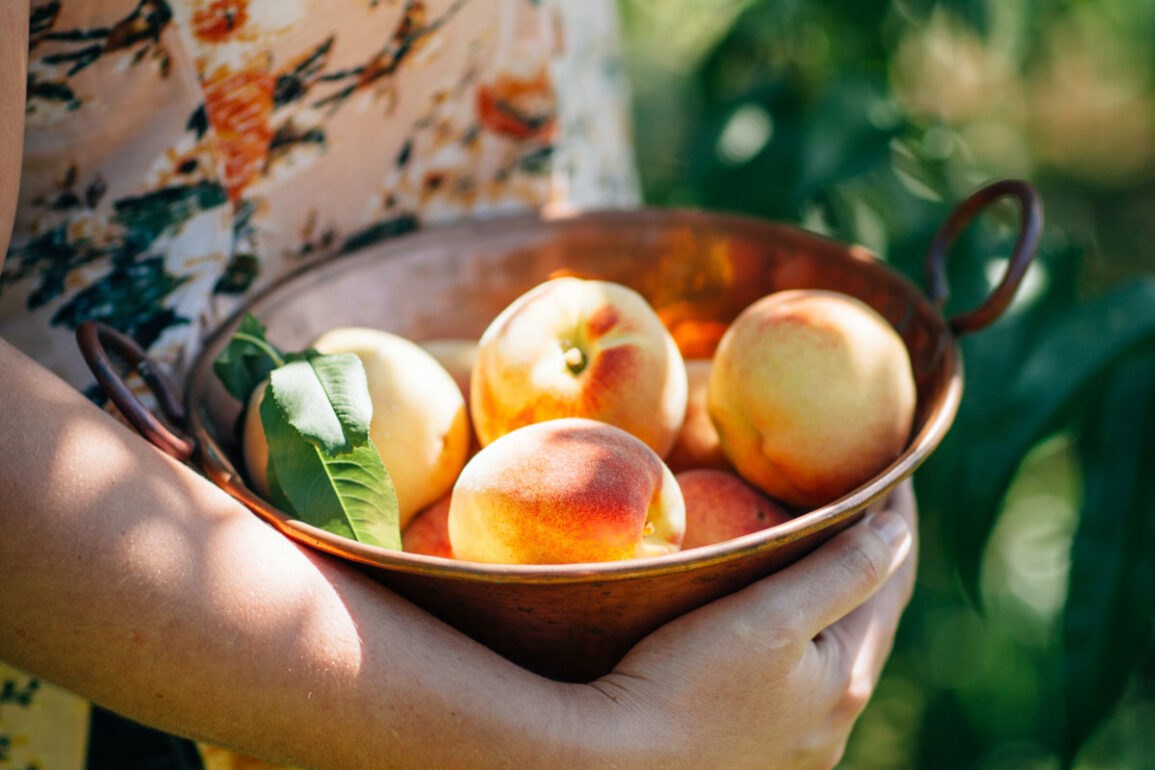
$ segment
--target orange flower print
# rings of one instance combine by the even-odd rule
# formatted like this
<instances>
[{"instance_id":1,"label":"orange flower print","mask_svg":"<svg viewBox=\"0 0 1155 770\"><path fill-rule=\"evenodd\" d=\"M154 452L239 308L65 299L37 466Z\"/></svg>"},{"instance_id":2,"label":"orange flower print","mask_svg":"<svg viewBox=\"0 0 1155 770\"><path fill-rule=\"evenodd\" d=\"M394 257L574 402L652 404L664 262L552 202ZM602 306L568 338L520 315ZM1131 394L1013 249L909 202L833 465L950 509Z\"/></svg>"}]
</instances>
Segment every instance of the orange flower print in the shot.
<instances>
[{"instance_id":1,"label":"orange flower print","mask_svg":"<svg viewBox=\"0 0 1155 770\"><path fill-rule=\"evenodd\" d=\"M498 75L491 83L479 85L477 103L480 119L483 125L491 131L517 139L538 139L547 140L552 137L556 122L554 93L547 71L543 67L532 77L520 78L507 74Z\"/></svg>"},{"instance_id":2,"label":"orange flower print","mask_svg":"<svg viewBox=\"0 0 1155 770\"><path fill-rule=\"evenodd\" d=\"M192 28L196 37L206 43L219 43L226 40L247 21L248 15L247 5L249 0L213 0L208 6L197 10L193 15Z\"/></svg>"},{"instance_id":3,"label":"orange flower print","mask_svg":"<svg viewBox=\"0 0 1155 770\"><path fill-rule=\"evenodd\" d=\"M244 189L260 172L265 162L274 132L270 119L273 109L274 76L267 72L256 70L244 70L234 73L225 73L207 81L204 87L207 116L216 133L219 152L223 155L225 184L230 200L236 201Z\"/></svg>"}]
</instances>

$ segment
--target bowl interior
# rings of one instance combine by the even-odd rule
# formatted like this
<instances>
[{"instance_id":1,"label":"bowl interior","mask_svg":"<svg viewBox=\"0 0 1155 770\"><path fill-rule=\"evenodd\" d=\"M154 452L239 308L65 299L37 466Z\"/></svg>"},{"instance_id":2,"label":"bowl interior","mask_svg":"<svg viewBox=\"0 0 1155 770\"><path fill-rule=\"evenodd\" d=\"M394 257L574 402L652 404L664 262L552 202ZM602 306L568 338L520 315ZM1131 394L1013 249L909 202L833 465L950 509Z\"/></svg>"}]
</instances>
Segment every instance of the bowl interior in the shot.
<instances>
[{"instance_id":1,"label":"bowl interior","mask_svg":"<svg viewBox=\"0 0 1155 770\"><path fill-rule=\"evenodd\" d=\"M522 218L471 223L420 232L303 268L246 306L267 327L270 339L286 350L300 349L321 332L339 326L372 326L416 340L448 337L478 338L492 319L517 296L553 275L568 274L611 280L631 286L647 298L674 335L687 358L707 357L728 323L748 304L773 291L792 288L825 288L855 295L876 309L899 330L911 356L918 392L918 409L905 453L874 479L840 499L779 526L732 541L669 556L605 564L532 566L482 565L388 551L359 544L300 523L255 498L241 476L236 428L241 407L212 376L211 363L232 334L240 316L215 331L189 374L187 398L206 473L290 537L357 564L367 573L518 663L558 679L588 679L606 672L637 639L667 620L784 566L849 524L918 466L946 434L957 408L962 382L957 347L941 316L917 288L866 252L794 228L740 217L684 211L646 210L587 214L565 219Z\"/></svg>"}]
</instances>

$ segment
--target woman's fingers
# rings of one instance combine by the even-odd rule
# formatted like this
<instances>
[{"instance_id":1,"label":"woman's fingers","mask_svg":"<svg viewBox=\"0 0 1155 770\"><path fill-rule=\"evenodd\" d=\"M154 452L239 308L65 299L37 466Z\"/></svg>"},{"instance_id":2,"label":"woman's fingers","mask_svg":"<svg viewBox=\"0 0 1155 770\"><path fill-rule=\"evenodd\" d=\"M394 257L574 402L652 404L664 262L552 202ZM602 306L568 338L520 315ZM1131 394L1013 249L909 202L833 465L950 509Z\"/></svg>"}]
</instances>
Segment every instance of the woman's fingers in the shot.
<instances>
[{"instance_id":1,"label":"woman's fingers","mask_svg":"<svg viewBox=\"0 0 1155 770\"><path fill-rule=\"evenodd\" d=\"M773 600L765 603L770 611L787 612L792 619L792 631L808 641L867 601L897 569L911 549L913 539L911 525L901 513L890 509L883 509L867 515L864 519L833 538L805 558L756 585L755 589L773 592Z\"/></svg>"},{"instance_id":2,"label":"woman's fingers","mask_svg":"<svg viewBox=\"0 0 1155 770\"><path fill-rule=\"evenodd\" d=\"M862 604L881 587L903 560L912 546L912 528L905 515L895 510L885 508L872 513L794 564L731 595L715 601L681 618L673 624L679 633L698 632L716 637L722 632L749 651L766 654L775 649L792 650L794 655L777 656L783 665L793 666L814 637Z\"/></svg>"},{"instance_id":3,"label":"woman's fingers","mask_svg":"<svg viewBox=\"0 0 1155 770\"><path fill-rule=\"evenodd\" d=\"M638 644L614 670L592 687L604 697L594 702L608 704L624 735L637 736L639 727L628 727L629 718L639 716L642 733L655 735L659 744L671 749L674 763L699 750L720 766L799 769L833 767L852 724L870 694L910 588L907 572L891 580L897 569L913 570L914 505L905 489L867 516L788 568L733 594L708 604L662 627Z\"/></svg>"},{"instance_id":4,"label":"woman's fingers","mask_svg":"<svg viewBox=\"0 0 1155 770\"><path fill-rule=\"evenodd\" d=\"M826 629L815 639L814 654L837 701L833 718L848 724L856 719L872 693L891 650L893 639L903 611L912 593L915 578L917 549L913 548L893 576L866 602ZM880 506L902 516L912 527L912 536L917 540L914 497L909 484L904 484Z\"/></svg>"}]
</instances>

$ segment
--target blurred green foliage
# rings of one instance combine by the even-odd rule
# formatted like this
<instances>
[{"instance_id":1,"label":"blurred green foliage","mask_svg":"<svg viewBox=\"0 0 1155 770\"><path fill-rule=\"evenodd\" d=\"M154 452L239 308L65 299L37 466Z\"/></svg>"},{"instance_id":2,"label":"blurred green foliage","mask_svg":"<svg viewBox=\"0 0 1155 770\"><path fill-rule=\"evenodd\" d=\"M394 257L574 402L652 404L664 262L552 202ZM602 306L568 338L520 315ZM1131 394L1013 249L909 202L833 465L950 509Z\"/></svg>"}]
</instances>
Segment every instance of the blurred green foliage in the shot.
<instances>
[{"instance_id":1,"label":"blurred green foliage","mask_svg":"<svg viewBox=\"0 0 1155 770\"><path fill-rule=\"evenodd\" d=\"M1155 0L763 0L621 0L629 68L634 90L638 159L648 204L729 210L784 221L865 246L920 284L926 249L949 210L980 185L997 178L1027 178L1041 191L1047 218L1043 242L1013 306L997 324L961 339L967 373L965 397L949 437L916 476L922 527L919 582L879 689L853 734L843 767L867 770L922 768L1137 770L1155 766L1155 253ZM995 285L1013 245L1018 211L1011 203L989 209L950 253L948 315L977 306Z\"/></svg>"}]
</instances>

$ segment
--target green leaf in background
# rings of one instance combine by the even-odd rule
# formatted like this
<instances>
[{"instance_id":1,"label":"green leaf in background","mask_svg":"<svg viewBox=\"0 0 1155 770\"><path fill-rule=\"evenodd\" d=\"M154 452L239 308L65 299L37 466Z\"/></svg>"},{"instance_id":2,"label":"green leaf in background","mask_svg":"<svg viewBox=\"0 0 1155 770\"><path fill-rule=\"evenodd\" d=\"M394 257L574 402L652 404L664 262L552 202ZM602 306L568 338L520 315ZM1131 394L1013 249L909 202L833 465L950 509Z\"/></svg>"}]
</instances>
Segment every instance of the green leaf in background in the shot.
<instances>
[{"instance_id":1,"label":"green leaf in background","mask_svg":"<svg viewBox=\"0 0 1155 770\"><path fill-rule=\"evenodd\" d=\"M1083 510L1072 548L1068 593L1063 620L1064 659L1061 677L1065 703L1064 758L1069 768L1079 749L1122 694L1130 674L1150 637L1155 605L1155 511L1155 369L1155 345L1147 345L1113 366L1106 385L1087 417L1079 445L1084 474Z\"/></svg>"},{"instance_id":2,"label":"green leaf in background","mask_svg":"<svg viewBox=\"0 0 1155 770\"><path fill-rule=\"evenodd\" d=\"M943 501L947 549L966 591L977 604L980 600L979 579L983 550L996 521L1002 499L1023 457L1067 415L1075 399L1098 376L1137 344L1155 336L1155 279L1139 279L1104 295L1083 306L1070 309L1067 315L1041 334L1035 346L1006 387L1006 393L997 407L990 410L981 423L971 425L955 457L957 477L968 480L952 497Z\"/></svg>"},{"instance_id":3,"label":"green leaf in background","mask_svg":"<svg viewBox=\"0 0 1155 770\"><path fill-rule=\"evenodd\" d=\"M401 550L398 508L394 487L375 447L367 440L341 453L329 454L313 440L308 440L294 427L278 402L276 390L278 370L273 373L260 408L260 414L269 446L269 464L279 487L290 502L295 513L302 521L342 536L369 544L396 550ZM341 422L334 413L330 421L313 416L312 423ZM299 386L299 375L293 374L288 379ZM312 366L307 362L295 362L289 366ZM320 407L312 404L310 411Z\"/></svg>"},{"instance_id":4,"label":"green leaf in background","mask_svg":"<svg viewBox=\"0 0 1155 770\"><path fill-rule=\"evenodd\" d=\"M213 370L229 393L244 404L251 393L269 374L272 370L284 362L285 356L266 339L264 326L251 314L246 314L227 345L213 362Z\"/></svg>"},{"instance_id":5,"label":"green leaf in background","mask_svg":"<svg viewBox=\"0 0 1155 770\"><path fill-rule=\"evenodd\" d=\"M347 452L368 441L372 407L365 370L359 358L353 353L322 355L314 351L306 351L303 355L270 373L271 394L285 420L305 439L331 456Z\"/></svg>"}]
</instances>

